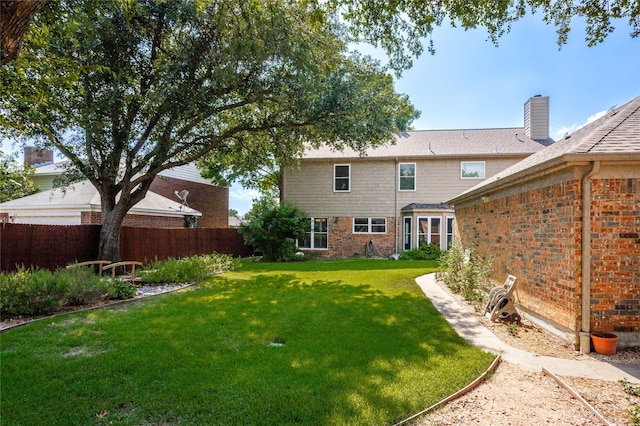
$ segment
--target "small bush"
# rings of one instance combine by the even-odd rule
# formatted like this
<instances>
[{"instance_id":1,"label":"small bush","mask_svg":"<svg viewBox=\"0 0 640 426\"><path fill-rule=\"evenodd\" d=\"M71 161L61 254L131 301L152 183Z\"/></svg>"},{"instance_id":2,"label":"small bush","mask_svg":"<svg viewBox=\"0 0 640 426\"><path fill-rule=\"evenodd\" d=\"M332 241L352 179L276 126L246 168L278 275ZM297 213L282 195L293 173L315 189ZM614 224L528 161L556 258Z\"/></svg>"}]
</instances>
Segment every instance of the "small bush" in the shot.
<instances>
[{"instance_id":1,"label":"small bush","mask_svg":"<svg viewBox=\"0 0 640 426\"><path fill-rule=\"evenodd\" d=\"M438 245L430 243L424 243L419 247L417 247L410 250L405 251L400 254L400 260L435 260L439 259L442 253Z\"/></svg>"},{"instance_id":2,"label":"small bush","mask_svg":"<svg viewBox=\"0 0 640 426\"><path fill-rule=\"evenodd\" d=\"M483 290L489 285L489 276L492 271L491 259L485 261L481 258L473 255L473 249L469 248L465 249L459 240L455 239L452 244L451 248L440 257L439 262L442 269L440 277L453 292L461 294L467 301L480 301L484 298L484 294Z\"/></svg>"},{"instance_id":3,"label":"small bush","mask_svg":"<svg viewBox=\"0 0 640 426\"><path fill-rule=\"evenodd\" d=\"M48 315L60 308L63 304L65 290L62 286L60 281L53 279L53 273L46 270L21 268L18 272L11 274L0 274L0 314L5 315Z\"/></svg>"},{"instance_id":4,"label":"small bush","mask_svg":"<svg viewBox=\"0 0 640 426\"><path fill-rule=\"evenodd\" d=\"M95 275L92 268L79 266L71 268L58 270L54 275L54 279L58 281L61 285L66 288L65 296L67 304L71 306L78 306L91 304L108 299L111 285L109 280L103 279Z\"/></svg>"},{"instance_id":5,"label":"small bush","mask_svg":"<svg viewBox=\"0 0 640 426\"><path fill-rule=\"evenodd\" d=\"M127 282L118 278L107 282L110 282L109 295L110 299L124 300L132 298L136 295L137 291L136 285L131 282Z\"/></svg>"},{"instance_id":6,"label":"small bush","mask_svg":"<svg viewBox=\"0 0 640 426\"><path fill-rule=\"evenodd\" d=\"M186 283L201 280L218 273L230 270L235 268L236 262L232 256L214 253L207 255L201 255L178 259L170 258L164 261L156 261L145 267L141 273L142 281L149 283Z\"/></svg>"}]
</instances>

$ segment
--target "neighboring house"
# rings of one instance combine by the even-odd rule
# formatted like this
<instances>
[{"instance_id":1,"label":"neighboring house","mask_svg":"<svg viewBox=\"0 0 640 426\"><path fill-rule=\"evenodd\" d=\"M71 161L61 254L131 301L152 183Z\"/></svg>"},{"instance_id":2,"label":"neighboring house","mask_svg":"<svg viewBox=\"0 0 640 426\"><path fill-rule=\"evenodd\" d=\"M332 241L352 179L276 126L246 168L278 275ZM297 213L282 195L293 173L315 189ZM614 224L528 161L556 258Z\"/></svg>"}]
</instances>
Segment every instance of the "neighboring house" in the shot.
<instances>
[{"instance_id":1,"label":"neighboring house","mask_svg":"<svg viewBox=\"0 0 640 426\"><path fill-rule=\"evenodd\" d=\"M299 166L285 169L283 175L283 199L300 207L310 217L312 229L305 241L299 241L299 247L304 250L313 250L320 256L348 257L357 254L389 255L420 246L425 241L446 249L452 240L454 232L454 211L445 201L553 143L549 136L549 97L535 96L525 103L524 128L472 129L420 131L405 132L397 136L394 144L367 150L363 157L353 150L335 151L325 148L306 151Z\"/></svg>"},{"instance_id":2,"label":"neighboring house","mask_svg":"<svg viewBox=\"0 0 640 426\"><path fill-rule=\"evenodd\" d=\"M99 194L95 187L87 181L72 184L64 190L60 189L51 189L18 199L0 203L0 221L7 223L36 224L63 225L101 224L101 203ZM138 203L128 212L123 223L124 226L134 226L168 228L185 227L186 219L190 217L200 217L202 213L193 209L149 191L144 199Z\"/></svg>"},{"instance_id":3,"label":"neighboring house","mask_svg":"<svg viewBox=\"0 0 640 426\"><path fill-rule=\"evenodd\" d=\"M160 172L151 185L150 191L175 201L182 203L176 194L184 190L188 191L187 205L201 212L202 216L198 218L197 227L208 228L228 228L228 217L229 189L217 186L201 176L199 171L193 163ZM55 179L63 174L66 162L53 163L45 161L45 165L37 167L33 179L35 183L39 185L40 190L48 190L53 188ZM25 147L25 161L29 163L32 155L38 162L42 157L37 157L34 148ZM49 157L47 151L43 151L41 155L45 155L45 160ZM51 154L51 160L53 157L52 150Z\"/></svg>"},{"instance_id":4,"label":"neighboring house","mask_svg":"<svg viewBox=\"0 0 640 426\"><path fill-rule=\"evenodd\" d=\"M462 243L468 247L473 246L480 255L492 258L496 278L503 279L508 274L517 275L517 300L520 311L573 342L583 353L590 350L589 333L593 331L615 332L619 338L618 347L640 346L640 96L625 105L609 112L603 117L469 190L447 201L455 206L457 226Z\"/></svg>"}]
</instances>

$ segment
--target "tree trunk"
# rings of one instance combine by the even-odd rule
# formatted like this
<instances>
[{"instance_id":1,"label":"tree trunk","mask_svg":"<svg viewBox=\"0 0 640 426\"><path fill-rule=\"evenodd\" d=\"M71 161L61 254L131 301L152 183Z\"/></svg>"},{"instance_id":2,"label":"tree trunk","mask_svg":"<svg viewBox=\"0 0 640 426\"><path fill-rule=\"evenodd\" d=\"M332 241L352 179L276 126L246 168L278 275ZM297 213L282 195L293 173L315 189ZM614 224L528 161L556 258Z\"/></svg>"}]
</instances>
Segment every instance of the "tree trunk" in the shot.
<instances>
[{"instance_id":1,"label":"tree trunk","mask_svg":"<svg viewBox=\"0 0 640 426\"><path fill-rule=\"evenodd\" d=\"M102 215L102 225L100 233L98 256L99 260L108 260L114 262L121 261L120 244L120 233L125 214L119 211L124 209L118 205L110 210L103 208Z\"/></svg>"},{"instance_id":2,"label":"tree trunk","mask_svg":"<svg viewBox=\"0 0 640 426\"><path fill-rule=\"evenodd\" d=\"M41 7L45 4L47 0L22 0L18 1L12 0L1 0L0 5L0 50L0 67L17 58L21 50L23 37L34 16Z\"/></svg>"}]
</instances>

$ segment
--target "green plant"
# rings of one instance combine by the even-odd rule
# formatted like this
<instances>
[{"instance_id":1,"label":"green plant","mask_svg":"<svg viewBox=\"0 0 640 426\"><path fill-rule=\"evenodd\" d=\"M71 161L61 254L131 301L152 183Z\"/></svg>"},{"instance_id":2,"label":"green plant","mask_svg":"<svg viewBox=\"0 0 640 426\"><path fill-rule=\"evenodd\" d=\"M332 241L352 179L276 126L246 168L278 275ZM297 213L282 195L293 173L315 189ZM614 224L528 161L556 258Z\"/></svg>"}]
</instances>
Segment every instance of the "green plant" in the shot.
<instances>
[{"instance_id":1,"label":"green plant","mask_svg":"<svg viewBox=\"0 0 640 426\"><path fill-rule=\"evenodd\" d=\"M231 270L235 268L237 263L232 256L224 254L213 253L206 255L198 255L179 259L171 258L161 261L155 261L145 267L140 275L143 281L149 283L181 283L192 282L202 280L215 274Z\"/></svg>"},{"instance_id":2,"label":"green plant","mask_svg":"<svg viewBox=\"0 0 640 426\"><path fill-rule=\"evenodd\" d=\"M51 313L63 306L65 290L59 281L53 279L53 273L47 270L20 268L17 272L9 274L0 274L0 289L1 297L0 314L7 315L45 315Z\"/></svg>"},{"instance_id":3,"label":"green plant","mask_svg":"<svg viewBox=\"0 0 640 426\"><path fill-rule=\"evenodd\" d=\"M492 271L491 258L486 261L479 256L475 256L473 248L464 248L459 239L454 239L451 248L440 257L439 261L442 271L437 277L443 280L451 290L462 295L467 301L481 301L484 296L483 291L489 284L489 276Z\"/></svg>"},{"instance_id":4,"label":"green plant","mask_svg":"<svg viewBox=\"0 0 640 426\"><path fill-rule=\"evenodd\" d=\"M247 215L249 222L240 226L239 230L245 240L246 244L251 245L263 254L265 261L285 261L294 260L297 251L296 239L302 239L310 229L310 221L301 210L291 204L284 202L278 205L273 205L265 202L254 209Z\"/></svg>"},{"instance_id":5,"label":"green plant","mask_svg":"<svg viewBox=\"0 0 640 426\"><path fill-rule=\"evenodd\" d=\"M438 245L424 242L420 247L416 247L410 250L404 251L400 254L400 260L435 260L439 259L442 253Z\"/></svg>"},{"instance_id":6,"label":"green plant","mask_svg":"<svg viewBox=\"0 0 640 426\"><path fill-rule=\"evenodd\" d=\"M136 295L137 291L136 285L130 282L125 281L119 278L113 279L115 280L110 280L109 297L111 299L125 300L132 298Z\"/></svg>"},{"instance_id":7,"label":"green plant","mask_svg":"<svg viewBox=\"0 0 640 426\"><path fill-rule=\"evenodd\" d=\"M69 269L61 269L55 272L53 276L54 280L58 281L60 286L65 288L65 304L76 306L91 304L108 298L110 289L110 284L108 280L104 280L97 276L91 267L85 267L77 266Z\"/></svg>"},{"instance_id":8,"label":"green plant","mask_svg":"<svg viewBox=\"0 0 640 426\"><path fill-rule=\"evenodd\" d=\"M510 323L506 326L506 330L510 335L514 336L514 337L518 335L519 331L519 329L518 324L514 322L515 323Z\"/></svg>"},{"instance_id":9,"label":"green plant","mask_svg":"<svg viewBox=\"0 0 640 426\"><path fill-rule=\"evenodd\" d=\"M625 378L626 379L619 380L625 392L631 395L636 396L640 396L640 386L636 387L634 386Z\"/></svg>"}]
</instances>

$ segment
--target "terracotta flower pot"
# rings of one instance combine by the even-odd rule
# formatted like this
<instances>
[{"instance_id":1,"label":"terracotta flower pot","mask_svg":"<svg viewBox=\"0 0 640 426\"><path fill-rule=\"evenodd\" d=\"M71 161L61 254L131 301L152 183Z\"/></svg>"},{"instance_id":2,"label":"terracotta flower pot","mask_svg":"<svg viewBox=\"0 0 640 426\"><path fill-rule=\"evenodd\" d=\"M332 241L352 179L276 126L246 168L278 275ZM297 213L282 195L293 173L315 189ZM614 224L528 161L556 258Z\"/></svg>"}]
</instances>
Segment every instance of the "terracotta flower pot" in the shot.
<instances>
[{"instance_id":1,"label":"terracotta flower pot","mask_svg":"<svg viewBox=\"0 0 640 426\"><path fill-rule=\"evenodd\" d=\"M607 355L612 355L616 354L616 350L618 338L618 336L614 334L605 332L592 332L591 337L595 351L600 354Z\"/></svg>"}]
</instances>

